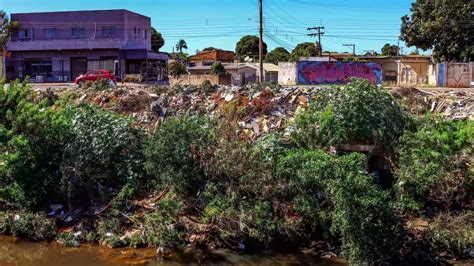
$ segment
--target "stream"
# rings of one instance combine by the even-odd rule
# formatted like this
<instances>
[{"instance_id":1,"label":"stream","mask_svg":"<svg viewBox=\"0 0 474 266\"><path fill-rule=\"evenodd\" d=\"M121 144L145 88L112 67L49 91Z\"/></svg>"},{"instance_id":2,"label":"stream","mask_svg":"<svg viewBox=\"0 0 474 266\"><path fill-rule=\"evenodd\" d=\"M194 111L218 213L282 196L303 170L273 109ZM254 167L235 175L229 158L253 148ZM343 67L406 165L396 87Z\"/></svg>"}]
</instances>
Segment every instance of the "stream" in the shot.
<instances>
[{"instance_id":1,"label":"stream","mask_svg":"<svg viewBox=\"0 0 474 266\"><path fill-rule=\"evenodd\" d=\"M324 260L300 254L291 254L263 253L252 255L241 255L233 251L225 249L221 249L211 252L205 252L197 250L189 253L174 252L164 261L159 261L156 256L156 250L151 248L137 249L127 248L115 249L94 245L83 245L79 248L65 248L55 242L48 243L44 242L30 242L11 237L0 236L0 266L57 266L61 265L74 266L98 266L137 265L180 265L184 264L191 265L205 264L224 265L327 265L344 265L343 261L333 260Z\"/></svg>"}]
</instances>

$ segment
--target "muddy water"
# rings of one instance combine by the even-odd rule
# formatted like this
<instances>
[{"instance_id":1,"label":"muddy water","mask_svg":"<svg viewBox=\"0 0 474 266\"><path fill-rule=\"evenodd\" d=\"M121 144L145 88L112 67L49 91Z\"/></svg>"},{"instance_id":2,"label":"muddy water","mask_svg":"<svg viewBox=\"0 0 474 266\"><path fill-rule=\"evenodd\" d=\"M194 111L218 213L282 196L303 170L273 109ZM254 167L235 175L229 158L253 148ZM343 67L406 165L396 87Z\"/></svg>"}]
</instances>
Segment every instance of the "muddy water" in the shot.
<instances>
[{"instance_id":1,"label":"muddy water","mask_svg":"<svg viewBox=\"0 0 474 266\"><path fill-rule=\"evenodd\" d=\"M307 256L299 255L286 255L269 253L254 255L241 255L229 250L220 250L210 253L199 252L197 251L190 253L182 253L174 252L165 262L160 262L155 255L155 249L113 249L92 245L84 245L79 248L65 248L56 243L36 243L24 241L9 237L0 237L0 266L28 266L32 265L37 266L102 266L133 265L171 265L194 264L233 265L325 265L343 265L336 261L325 261Z\"/></svg>"}]
</instances>

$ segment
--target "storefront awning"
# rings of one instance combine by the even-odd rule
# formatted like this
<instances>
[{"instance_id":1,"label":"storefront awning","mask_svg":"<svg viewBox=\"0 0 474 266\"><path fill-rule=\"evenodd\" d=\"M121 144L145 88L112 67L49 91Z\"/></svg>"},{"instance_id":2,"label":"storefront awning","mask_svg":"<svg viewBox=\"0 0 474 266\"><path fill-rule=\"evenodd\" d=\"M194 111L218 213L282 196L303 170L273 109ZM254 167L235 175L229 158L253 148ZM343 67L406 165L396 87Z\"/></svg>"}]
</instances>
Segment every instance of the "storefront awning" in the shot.
<instances>
[{"instance_id":1,"label":"storefront awning","mask_svg":"<svg viewBox=\"0 0 474 266\"><path fill-rule=\"evenodd\" d=\"M126 59L145 60L147 59L152 60L168 60L169 58L168 54L166 53L158 53L150 52L146 50L142 49L138 50L126 50Z\"/></svg>"}]
</instances>

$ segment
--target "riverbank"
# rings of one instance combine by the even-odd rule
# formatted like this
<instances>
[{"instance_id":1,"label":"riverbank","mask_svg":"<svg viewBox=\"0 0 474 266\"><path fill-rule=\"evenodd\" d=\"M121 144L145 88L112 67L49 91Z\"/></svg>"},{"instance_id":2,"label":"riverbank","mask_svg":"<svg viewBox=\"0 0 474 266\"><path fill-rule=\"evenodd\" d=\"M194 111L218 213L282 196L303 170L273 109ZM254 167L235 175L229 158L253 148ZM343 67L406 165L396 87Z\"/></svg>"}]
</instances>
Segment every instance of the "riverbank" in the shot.
<instances>
[{"instance_id":1,"label":"riverbank","mask_svg":"<svg viewBox=\"0 0 474 266\"><path fill-rule=\"evenodd\" d=\"M95 245L84 245L79 248L66 248L61 245L53 243L37 242L28 242L15 238L2 236L0 239L0 265L25 265L48 266L76 265L99 266L136 265L145 265L149 266L158 265L204 264L247 265L322 265L345 265L343 260L326 260L311 256L310 252L306 252L298 254L282 254L267 252L252 255L246 254L240 254L231 250L225 249L220 249L209 252L194 250L186 252L180 251L173 251L165 261L160 261L156 253L156 248L144 248L140 249L126 248L112 249Z\"/></svg>"},{"instance_id":2,"label":"riverbank","mask_svg":"<svg viewBox=\"0 0 474 266\"><path fill-rule=\"evenodd\" d=\"M302 249L313 249L316 258L343 257L350 263L399 263L408 262L429 263L469 258L474 236L472 188L474 135L472 97L464 91L440 95L409 89L389 91L355 79L350 85L327 88L283 88L272 85L237 87L215 87L207 83L200 86L155 87L137 91L124 88L109 88L100 82L79 90L48 90L34 93L27 83L14 83L0 92L0 204L0 233L35 240L53 240L69 248L93 243L112 248L135 247L152 247L166 257L173 249L214 251L224 248L247 254L272 250L285 253L297 252Z\"/></svg>"}]
</instances>

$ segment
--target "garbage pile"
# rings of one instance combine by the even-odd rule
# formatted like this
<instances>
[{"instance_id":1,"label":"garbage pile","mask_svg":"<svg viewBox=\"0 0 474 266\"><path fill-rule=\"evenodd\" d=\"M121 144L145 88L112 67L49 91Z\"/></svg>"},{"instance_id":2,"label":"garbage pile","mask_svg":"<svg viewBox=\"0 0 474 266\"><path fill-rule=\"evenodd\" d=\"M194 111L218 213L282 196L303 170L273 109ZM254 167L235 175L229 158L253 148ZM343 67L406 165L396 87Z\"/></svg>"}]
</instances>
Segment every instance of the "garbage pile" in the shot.
<instances>
[{"instance_id":1,"label":"garbage pile","mask_svg":"<svg viewBox=\"0 0 474 266\"><path fill-rule=\"evenodd\" d=\"M251 139L255 139L268 133L283 130L288 123L293 122L297 114L308 107L314 96L321 89L306 87L302 88L294 87L285 88L273 85L250 85L245 87L229 86L215 86L211 88L204 88L199 86L185 85L179 85L172 88L158 87L143 89L123 88L100 91L84 91L82 96L76 98L76 102L93 102L105 108L123 115L130 115L142 126L149 129L155 128L158 123L167 117L183 115L202 115L214 118L225 117L229 118L230 113L234 112L233 118L242 131Z\"/></svg>"},{"instance_id":2,"label":"garbage pile","mask_svg":"<svg viewBox=\"0 0 474 266\"><path fill-rule=\"evenodd\" d=\"M469 90L461 91L430 91L413 88L399 88L391 91L390 92L395 99L399 100L404 108L408 111L415 114L422 115L428 112L432 113L436 113L451 119L465 119L474 120L474 92Z\"/></svg>"},{"instance_id":3,"label":"garbage pile","mask_svg":"<svg viewBox=\"0 0 474 266\"><path fill-rule=\"evenodd\" d=\"M178 85L171 88L164 87L134 88L123 87L100 91L84 90L77 94L76 102L91 102L122 115L130 115L139 124L145 128L152 130L167 117L183 115L202 115L215 118L224 117L234 119L237 126L251 139L256 139L270 132L280 131L286 129L288 134L291 128L287 126L292 124L297 114L308 107L311 102L315 100L315 95L323 88L317 87L282 87L275 85L259 85L255 84L243 87L231 86L216 86L210 87L187 85ZM406 111L419 115L423 115L428 112L437 113L452 119L474 119L474 92L459 91L441 92L432 92L411 88L398 88L389 92L399 102Z\"/></svg>"}]
</instances>

